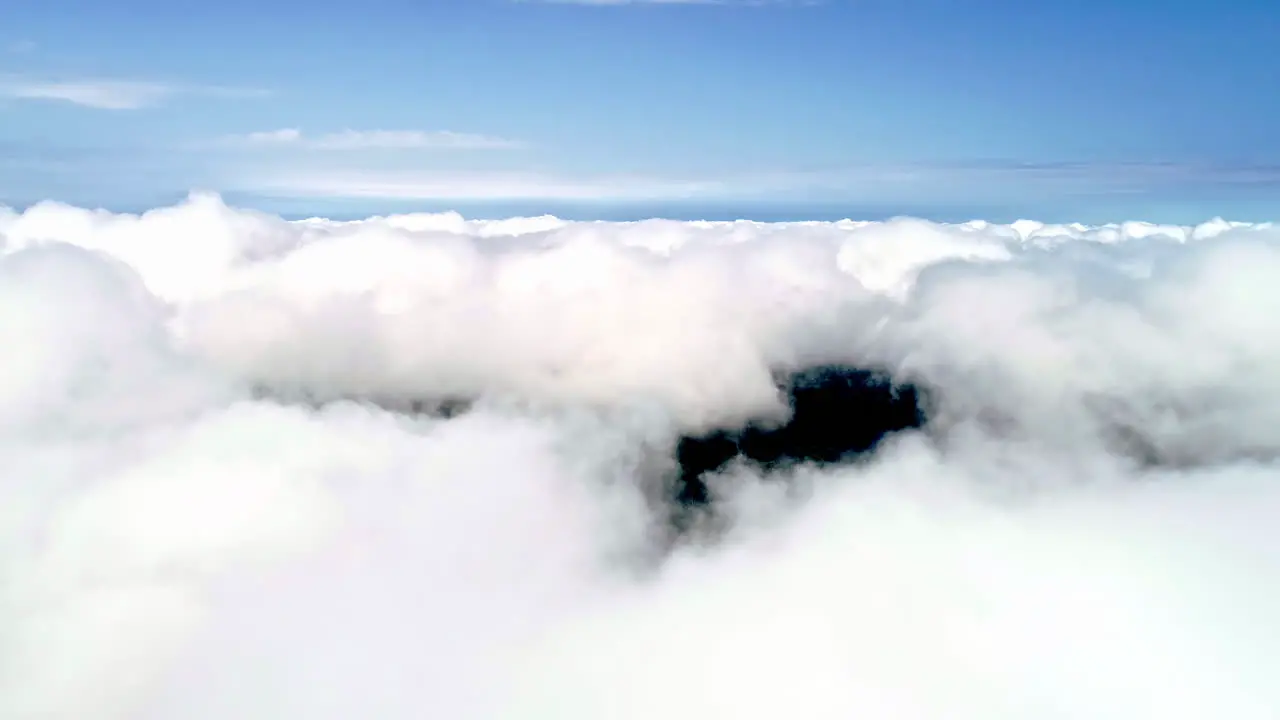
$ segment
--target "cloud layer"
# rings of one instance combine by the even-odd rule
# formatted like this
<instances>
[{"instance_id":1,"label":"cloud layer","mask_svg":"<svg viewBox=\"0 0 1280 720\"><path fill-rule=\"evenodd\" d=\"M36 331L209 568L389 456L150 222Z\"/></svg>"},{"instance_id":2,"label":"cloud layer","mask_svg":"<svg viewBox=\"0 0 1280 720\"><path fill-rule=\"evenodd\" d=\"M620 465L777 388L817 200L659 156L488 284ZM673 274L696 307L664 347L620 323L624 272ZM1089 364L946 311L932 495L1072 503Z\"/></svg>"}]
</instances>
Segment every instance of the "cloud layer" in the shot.
<instances>
[{"instance_id":1,"label":"cloud layer","mask_svg":"<svg viewBox=\"0 0 1280 720\"><path fill-rule=\"evenodd\" d=\"M0 210L0 458L0 717L135 720L239 718L942 718L1268 718L1280 701L1272 673L1280 659L1280 512L1279 229L1214 220L1199 226L879 223L572 223L549 217L477 222L452 214L290 222L199 197L133 217L44 203L20 213ZM773 473L739 464L716 481L726 528L714 539L671 547L663 538L645 483L669 470L676 436L788 412L773 382L776 371L833 362L876 368L929 389L938 400L924 429L902 434L856 464ZM452 417L407 412L452 397L475 402Z\"/></svg>"}]
</instances>

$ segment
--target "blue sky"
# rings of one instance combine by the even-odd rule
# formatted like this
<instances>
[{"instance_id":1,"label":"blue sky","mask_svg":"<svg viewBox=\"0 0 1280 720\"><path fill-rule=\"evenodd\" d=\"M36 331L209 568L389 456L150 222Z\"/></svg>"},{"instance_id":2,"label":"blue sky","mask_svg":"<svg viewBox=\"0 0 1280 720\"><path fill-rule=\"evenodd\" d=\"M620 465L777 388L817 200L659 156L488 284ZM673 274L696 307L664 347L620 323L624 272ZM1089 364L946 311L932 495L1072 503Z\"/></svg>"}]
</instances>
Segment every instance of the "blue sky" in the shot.
<instances>
[{"instance_id":1,"label":"blue sky","mask_svg":"<svg viewBox=\"0 0 1280 720\"><path fill-rule=\"evenodd\" d=\"M0 12L0 201L20 206L46 197L125 210L170 201L193 189L215 190L238 202L301 214L455 207L607 214L601 207L749 214L749 208L819 208L841 216L899 211L938 216L1070 216L1086 220L1135 217L1184 222L1220 215L1250 219L1280 218L1280 76L1280 4L1260 1L1086 0L1056 4L983 0L828 0L812 3L672 2L586 3L501 0L364 0L358 3L235 0L187 5L165 0L10 0Z\"/></svg>"}]
</instances>

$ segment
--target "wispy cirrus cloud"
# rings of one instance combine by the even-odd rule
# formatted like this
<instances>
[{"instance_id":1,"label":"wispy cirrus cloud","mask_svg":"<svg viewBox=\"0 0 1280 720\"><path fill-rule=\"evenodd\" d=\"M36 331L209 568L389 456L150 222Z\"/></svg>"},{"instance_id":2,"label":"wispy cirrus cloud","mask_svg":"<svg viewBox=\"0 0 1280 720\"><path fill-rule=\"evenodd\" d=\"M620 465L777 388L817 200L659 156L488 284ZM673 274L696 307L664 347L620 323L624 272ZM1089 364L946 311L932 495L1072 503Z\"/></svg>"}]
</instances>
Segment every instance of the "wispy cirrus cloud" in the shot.
<instances>
[{"instance_id":1,"label":"wispy cirrus cloud","mask_svg":"<svg viewBox=\"0 0 1280 720\"><path fill-rule=\"evenodd\" d=\"M16 76L0 77L0 99L63 102L94 109L107 110L136 110L156 106L175 95L188 94L233 98L263 97L271 93L258 89L211 86L185 85L148 81L87 78L64 80L53 80Z\"/></svg>"},{"instance_id":2,"label":"wispy cirrus cloud","mask_svg":"<svg viewBox=\"0 0 1280 720\"><path fill-rule=\"evenodd\" d=\"M487 135L443 130L436 131L414 130L367 130L363 131L348 129L337 132L311 136L296 128L285 128L276 130L250 133L226 138L229 144L245 147L274 148L293 148L315 150L338 151L393 149L513 149L525 147L525 142Z\"/></svg>"}]
</instances>

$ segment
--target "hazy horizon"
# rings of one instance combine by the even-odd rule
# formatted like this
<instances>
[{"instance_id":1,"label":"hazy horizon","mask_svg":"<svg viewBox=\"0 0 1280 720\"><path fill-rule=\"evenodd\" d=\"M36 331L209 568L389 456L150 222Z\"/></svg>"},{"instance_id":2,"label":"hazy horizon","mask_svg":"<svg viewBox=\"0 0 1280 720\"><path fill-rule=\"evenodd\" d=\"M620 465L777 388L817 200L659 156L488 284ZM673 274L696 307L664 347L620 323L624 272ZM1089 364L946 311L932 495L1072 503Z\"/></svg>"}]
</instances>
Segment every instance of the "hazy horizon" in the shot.
<instances>
[{"instance_id":1,"label":"hazy horizon","mask_svg":"<svg viewBox=\"0 0 1280 720\"><path fill-rule=\"evenodd\" d=\"M964 0L220 0L16 0L0 17L0 720L1277 720L1280 681L1280 2L1256 0Z\"/></svg>"}]
</instances>

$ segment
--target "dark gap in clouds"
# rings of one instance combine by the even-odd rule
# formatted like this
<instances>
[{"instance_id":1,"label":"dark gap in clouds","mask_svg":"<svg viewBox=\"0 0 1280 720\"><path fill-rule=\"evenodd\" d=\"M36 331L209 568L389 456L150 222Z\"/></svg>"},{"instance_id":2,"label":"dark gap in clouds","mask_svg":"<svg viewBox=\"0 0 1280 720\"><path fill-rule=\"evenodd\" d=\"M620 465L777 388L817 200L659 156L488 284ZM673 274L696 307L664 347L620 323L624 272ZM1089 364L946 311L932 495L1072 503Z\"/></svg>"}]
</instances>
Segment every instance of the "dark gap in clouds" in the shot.
<instances>
[{"instance_id":1,"label":"dark gap in clouds","mask_svg":"<svg viewBox=\"0 0 1280 720\"><path fill-rule=\"evenodd\" d=\"M875 450L885 438L897 432L925 428L932 401L930 394L916 384L897 382L888 372L844 365L823 365L775 373L779 390L787 396L791 415L784 421L751 420L739 427L722 428L703 435L682 434L654 456L653 474L636 479L645 485L654 519L672 533L670 541L691 530L715 511L715 498L708 481L735 460L745 460L772 474L805 464L821 466L850 462ZM330 393L306 386L284 386L261 382L252 387L253 398L318 409L337 403L367 404L405 416L450 419L469 412L480 398L399 396L382 394Z\"/></svg>"},{"instance_id":2,"label":"dark gap in clouds","mask_svg":"<svg viewBox=\"0 0 1280 720\"><path fill-rule=\"evenodd\" d=\"M740 428L722 429L705 435L680 437L675 453L680 472L671 493L678 508L691 509L707 507L713 500L706 478L739 457L769 470L781 470L804 463L823 465L846 462L875 449L887 436L900 431L922 428L926 422L927 394L915 385L898 383L885 373L851 366L827 365L798 370L779 384L789 399L791 415L781 426L752 421Z\"/></svg>"},{"instance_id":3,"label":"dark gap in clouds","mask_svg":"<svg viewBox=\"0 0 1280 720\"><path fill-rule=\"evenodd\" d=\"M779 390L786 395L791 415L782 423L753 419L740 426L722 428L703 434L681 434L669 451L674 470L664 480L659 505L686 509L709 508L715 501L707 479L739 459L754 464L770 473L808 464L821 466L851 462L875 450L889 435L906 430L925 430L944 450L951 427L968 422L993 438L1029 437L1015 414L995 406L969 407L951 406L937 388L914 382L900 382L886 371L843 365L823 365L775 374ZM1152 400L1139 406L1126 396L1089 395L1083 404L1096 426L1102 445L1112 454L1148 469L1183 469L1201 467L1228 460L1272 460L1278 455L1267 448L1216 450L1201 443L1174 442L1147 429L1151 416L1175 415L1185 425L1215 411L1211 401L1200 403ZM317 409L339 403L365 404L404 416L451 419L472 411L483 395L420 396L379 393L328 392L312 386L257 383L250 388L252 398Z\"/></svg>"},{"instance_id":4,"label":"dark gap in clouds","mask_svg":"<svg viewBox=\"0 0 1280 720\"><path fill-rule=\"evenodd\" d=\"M663 528L669 543L715 528L722 519L715 487L718 474L741 462L760 470L766 482L790 483L790 470L805 466L820 468L863 461L887 439L900 432L921 430L941 453L948 454L955 427L969 427L994 440L1044 442L1054 447L1054 439L1025 424L1019 412L995 399L977 404L949 401L942 388L920 379L904 382L885 369L829 364L774 372L778 389L786 396L790 412L785 420L751 419L736 427L724 427L700 434L678 434L648 451L647 469L637 475L654 521ZM1213 397L1160 399L1123 393L1085 396L1082 403L1101 447L1114 458L1124 460L1140 471L1167 470L1182 471L1241 461L1273 461L1280 455L1265 442L1217 447L1213 437L1162 431L1152 425L1157 417L1177 417L1179 427L1201 424L1227 411L1224 401ZM433 396L327 391L314 385L258 383L252 387L252 397L317 410L338 403L363 404L409 417L448 420L469 413L486 394Z\"/></svg>"}]
</instances>

